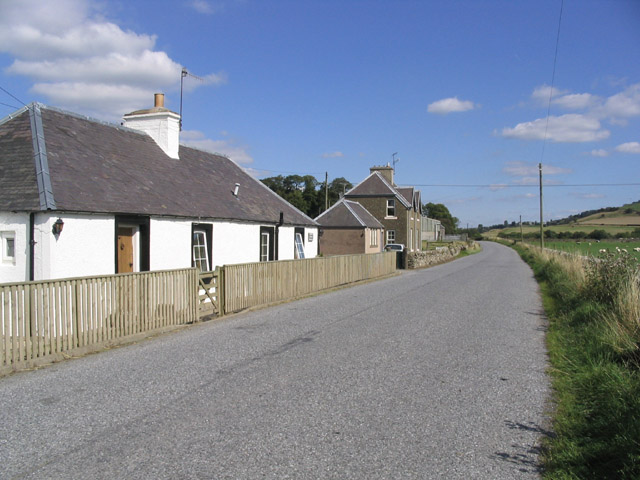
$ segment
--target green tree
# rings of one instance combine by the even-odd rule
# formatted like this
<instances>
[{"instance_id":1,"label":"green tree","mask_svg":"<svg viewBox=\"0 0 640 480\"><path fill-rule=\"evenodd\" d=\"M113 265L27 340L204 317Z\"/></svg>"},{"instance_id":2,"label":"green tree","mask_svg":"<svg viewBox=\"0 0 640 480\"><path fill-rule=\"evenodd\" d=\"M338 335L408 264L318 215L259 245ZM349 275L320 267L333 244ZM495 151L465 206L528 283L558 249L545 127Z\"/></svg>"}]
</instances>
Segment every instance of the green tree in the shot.
<instances>
[{"instance_id":1,"label":"green tree","mask_svg":"<svg viewBox=\"0 0 640 480\"><path fill-rule=\"evenodd\" d=\"M299 175L291 175L285 176L280 175L272 177L268 177L261 180L264 184L277 194L313 219L325 210L325 182L320 182L314 177L310 175L301 176ZM354 187L351 183L343 177L338 177L331 181L328 186L328 193L329 207L337 202L341 197L343 193Z\"/></svg>"},{"instance_id":2,"label":"green tree","mask_svg":"<svg viewBox=\"0 0 640 480\"><path fill-rule=\"evenodd\" d=\"M423 211L425 211L428 217L438 220L441 222L445 229L446 234L456 234L459 221L459 218L453 217L446 206L442 204L426 203L428 204L423 205Z\"/></svg>"}]
</instances>

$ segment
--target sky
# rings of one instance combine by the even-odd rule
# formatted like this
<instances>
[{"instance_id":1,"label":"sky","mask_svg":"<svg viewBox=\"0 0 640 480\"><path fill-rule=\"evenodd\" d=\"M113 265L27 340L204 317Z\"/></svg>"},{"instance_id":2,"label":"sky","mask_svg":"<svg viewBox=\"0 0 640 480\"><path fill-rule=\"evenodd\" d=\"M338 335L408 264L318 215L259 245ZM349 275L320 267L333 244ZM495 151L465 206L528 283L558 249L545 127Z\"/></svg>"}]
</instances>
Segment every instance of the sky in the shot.
<instances>
[{"instance_id":1,"label":"sky","mask_svg":"<svg viewBox=\"0 0 640 480\"><path fill-rule=\"evenodd\" d=\"M34 101L118 124L125 113L153 106L153 93L165 93L165 107L179 113L182 67L191 74L184 78L182 143L228 156L256 178L294 174L345 178L356 185L369 174L369 167L395 162L395 183L420 189L423 202L444 203L463 227L539 219L539 164L542 163L545 222L587 210L640 201L640 0L423 0L55 0L0 0L0 119Z\"/></svg>"}]
</instances>

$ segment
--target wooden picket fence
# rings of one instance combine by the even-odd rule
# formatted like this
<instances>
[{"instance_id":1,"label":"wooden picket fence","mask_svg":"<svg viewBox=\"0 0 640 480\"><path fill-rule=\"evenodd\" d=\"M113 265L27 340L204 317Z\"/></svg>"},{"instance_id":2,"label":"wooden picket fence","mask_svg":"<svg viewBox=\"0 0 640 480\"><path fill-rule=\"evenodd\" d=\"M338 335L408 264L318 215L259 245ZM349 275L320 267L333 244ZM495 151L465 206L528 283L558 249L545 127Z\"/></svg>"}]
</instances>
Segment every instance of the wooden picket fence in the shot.
<instances>
[{"instance_id":1,"label":"wooden picket fence","mask_svg":"<svg viewBox=\"0 0 640 480\"><path fill-rule=\"evenodd\" d=\"M310 259L230 265L224 266L224 313L230 313L248 308L296 298L316 292L346 284L375 278L393 273L396 269L396 252L384 252L377 254L347 255L340 256L320 257Z\"/></svg>"},{"instance_id":2,"label":"wooden picket fence","mask_svg":"<svg viewBox=\"0 0 640 480\"><path fill-rule=\"evenodd\" d=\"M25 368L42 363L47 363L71 355L99 349L124 339L198 320L198 298L197 294L198 274L195 268L177 270L114 275L22 283L13 285L0 285L0 373Z\"/></svg>"},{"instance_id":3,"label":"wooden picket fence","mask_svg":"<svg viewBox=\"0 0 640 480\"><path fill-rule=\"evenodd\" d=\"M199 320L258 306L292 299L342 285L392 274L396 268L396 252L375 254L335 256L310 259L231 265L221 267L212 272L200 272L194 268L175 270L76 278L0 285L0 374L22 369L97 350L155 332L159 332Z\"/></svg>"}]
</instances>

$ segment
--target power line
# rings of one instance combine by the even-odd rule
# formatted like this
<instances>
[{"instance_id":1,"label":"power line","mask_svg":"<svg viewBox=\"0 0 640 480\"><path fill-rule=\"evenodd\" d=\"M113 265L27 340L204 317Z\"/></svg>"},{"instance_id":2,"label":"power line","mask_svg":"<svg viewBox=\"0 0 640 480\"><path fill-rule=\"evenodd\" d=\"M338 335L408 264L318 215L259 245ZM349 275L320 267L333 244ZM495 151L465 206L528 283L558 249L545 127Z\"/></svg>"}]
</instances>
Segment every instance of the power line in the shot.
<instances>
[{"instance_id":1,"label":"power line","mask_svg":"<svg viewBox=\"0 0 640 480\"><path fill-rule=\"evenodd\" d=\"M0 90L1 90L23 105L24 106L26 106L26 104L19 99L8 91L2 87L0 85ZM16 107L11 107L14 108Z\"/></svg>"},{"instance_id":2,"label":"power line","mask_svg":"<svg viewBox=\"0 0 640 480\"><path fill-rule=\"evenodd\" d=\"M497 190L507 188L538 188L538 184L523 185L521 184L414 184L409 186L422 187L436 187L469 188L491 188ZM640 186L640 183L591 183L589 184L545 184L545 187L602 187L625 186Z\"/></svg>"}]
</instances>

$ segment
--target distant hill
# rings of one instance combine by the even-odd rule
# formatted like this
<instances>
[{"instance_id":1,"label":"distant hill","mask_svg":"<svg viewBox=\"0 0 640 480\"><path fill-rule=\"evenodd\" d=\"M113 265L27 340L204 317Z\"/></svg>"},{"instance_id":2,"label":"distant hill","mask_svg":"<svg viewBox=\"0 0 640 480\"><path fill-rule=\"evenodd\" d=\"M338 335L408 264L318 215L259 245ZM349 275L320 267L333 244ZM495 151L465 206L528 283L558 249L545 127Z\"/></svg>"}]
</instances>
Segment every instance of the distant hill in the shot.
<instances>
[{"instance_id":1,"label":"distant hill","mask_svg":"<svg viewBox=\"0 0 640 480\"><path fill-rule=\"evenodd\" d=\"M579 214L570 216L566 218L549 222L549 225L562 225L573 224L577 226L640 226L640 200L620 207L608 207L596 210L591 210L583 212Z\"/></svg>"}]
</instances>

